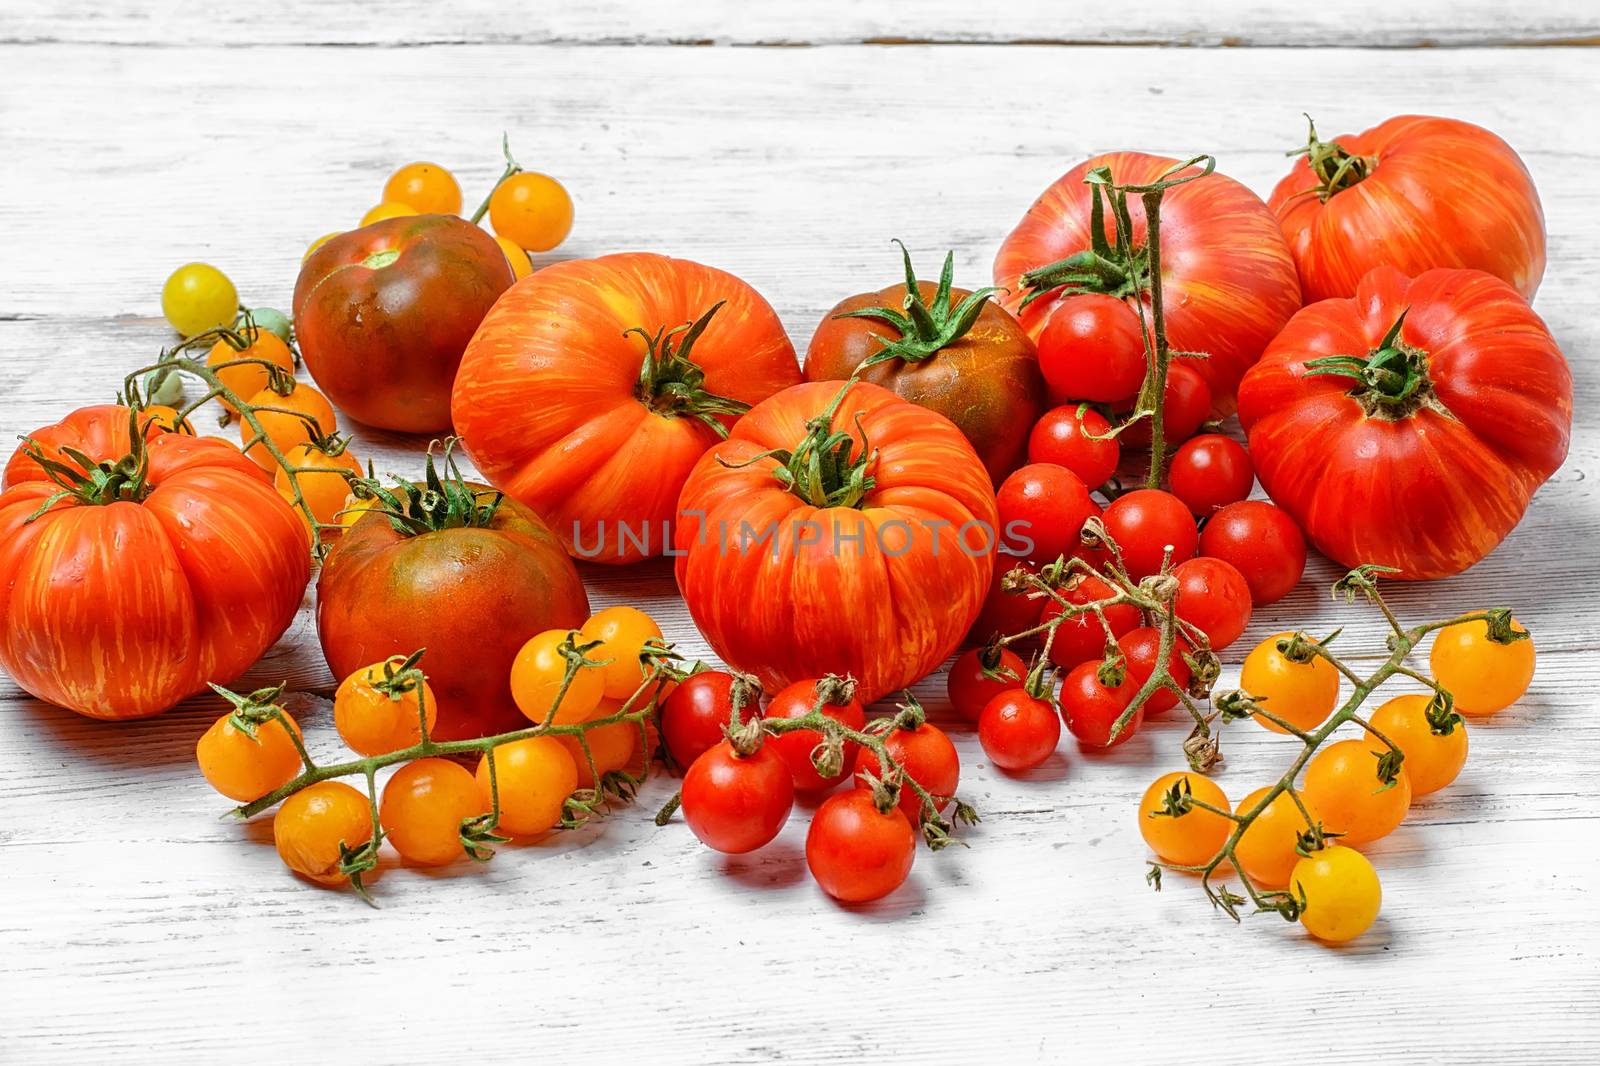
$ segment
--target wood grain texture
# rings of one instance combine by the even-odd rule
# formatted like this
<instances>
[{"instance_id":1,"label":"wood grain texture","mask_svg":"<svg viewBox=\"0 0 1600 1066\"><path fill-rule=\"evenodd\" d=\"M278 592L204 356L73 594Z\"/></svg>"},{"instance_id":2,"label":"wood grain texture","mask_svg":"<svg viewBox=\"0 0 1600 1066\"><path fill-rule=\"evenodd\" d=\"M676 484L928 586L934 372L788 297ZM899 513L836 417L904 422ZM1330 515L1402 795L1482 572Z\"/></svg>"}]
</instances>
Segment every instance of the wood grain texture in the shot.
<instances>
[{"instance_id":1,"label":"wood grain texture","mask_svg":"<svg viewBox=\"0 0 1600 1066\"><path fill-rule=\"evenodd\" d=\"M405 47L464 44L511 44L808 47L847 44L1111 44L1207 46L1433 47L1600 42L1600 16L1588 0L1531 0L1511 8L1494 0L1434 0L1404 4L1359 0L1329 5L1293 5L1264 0L1145 0L1136 7L1111 11L1090 4L1027 0L995 5L946 0L883 2L820 0L804 4L754 4L738 0L698 0L694 4L620 0L581 4L510 4L480 0L445 5L418 0L395 0L382 4L330 4L316 0L271 0L201 7L181 0L13 0L0 24L0 41L174 47L297 44Z\"/></svg>"},{"instance_id":2,"label":"wood grain texture","mask_svg":"<svg viewBox=\"0 0 1600 1066\"><path fill-rule=\"evenodd\" d=\"M642 247L698 258L744 275L772 300L798 345L838 297L894 280L896 235L928 266L954 246L959 280L985 282L996 244L1041 188L1085 154L1111 148L1217 152L1223 169L1264 194L1312 110L1328 133L1409 110L1460 115L1496 129L1524 154L1544 198L1551 238L1549 274L1535 304L1574 363L1579 416L1570 457L1505 546L1465 576L1396 591L1396 610L1414 620L1504 602L1529 623L1543 651L1533 693L1514 709L1474 729L1465 776L1373 850L1386 895L1378 928L1336 951L1264 917L1234 929L1179 877L1149 892L1132 804L1152 776L1179 765L1180 723L1157 724L1108 756L1063 752L1024 781L992 770L970 732L951 723L938 676L915 690L956 734L967 794L986 816L965 848L919 857L911 883L879 906L845 910L825 900L804 874L802 818L761 854L724 860L697 846L681 823L657 831L647 815L672 789L664 780L606 824L443 875L391 869L379 885L382 911L301 884L281 871L266 822L236 827L192 768L192 743L218 709L203 699L152 721L110 727L40 706L0 680L0 1062L323 1061L357 1038L372 1061L575 1060L580 1053L669 1061L1224 1061L1395 1061L1585 1062L1600 1056L1599 856L1600 719L1595 718L1600 435L1588 413L1600 400L1592 294L1600 281L1592 125L1572 106L1600 89L1593 53L1577 49L1330 53L975 46L769 50L491 44L411 50L211 46L166 50L41 43L0 47L0 133L11 183L0 207L0 435L7 439L114 391L120 376L170 340L158 316L158 285L177 262L206 258L230 272L248 302L285 306L304 244L359 217L395 165L421 155L457 168L472 198L497 172L497 136L508 128L524 162L562 177L579 203L571 256ZM0 37L181 42L192 29L124 8L12 7ZM1335 567L1319 560L1293 597L1258 614L1239 650L1278 628L1347 626L1346 651L1375 660L1383 633L1370 612L1327 599ZM332 687L306 611L245 682L291 680L315 752L335 750L325 695ZM706 654L661 564L584 572L596 602L644 605L689 655ZM417 5L388 20L325 4L328 17L261 26L260 40L334 38L360 23L368 39L432 40L440 10ZM1243 726L1229 733L1223 786L1235 798L1279 772L1290 743ZM420 442L358 430L356 448L384 470L415 471Z\"/></svg>"}]
</instances>

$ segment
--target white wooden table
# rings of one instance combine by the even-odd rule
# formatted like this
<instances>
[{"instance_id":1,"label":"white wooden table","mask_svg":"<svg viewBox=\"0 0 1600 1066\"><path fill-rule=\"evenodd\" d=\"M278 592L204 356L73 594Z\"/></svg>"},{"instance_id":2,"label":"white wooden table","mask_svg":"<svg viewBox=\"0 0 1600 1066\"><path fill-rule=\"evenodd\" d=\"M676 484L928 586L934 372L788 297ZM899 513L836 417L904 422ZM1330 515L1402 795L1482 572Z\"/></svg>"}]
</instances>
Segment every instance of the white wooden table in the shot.
<instances>
[{"instance_id":1,"label":"white wooden table","mask_svg":"<svg viewBox=\"0 0 1600 1066\"><path fill-rule=\"evenodd\" d=\"M396 164L427 157L457 169L473 202L496 173L502 129L526 165L561 176L577 199L578 224L563 256L642 248L700 259L745 276L773 301L798 345L838 297L895 280L897 236L929 267L952 246L961 283L984 284L996 245L1042 186L1088 153L1121 147L1217 155L1220 167L1264 195L1303 136L1303 110L1333 134L1409 111L1454 115L1492 127L1520 150L1541 189L1550 233L1550 266L1536 302L1574 366L1578 416L1570 457L1505 546L1467 575L1394 594L1404 618L1507 604L1532 628L1541 653L1532 693L1473 736L1464 776L1371 852L1384 882L1384 914L1368 936L1335 951L1266 916L1234 928L1180 877L1158 896L1147 889L1133 803L1157 772L1180 767L1181 722L1150 728L1108 757L1063 753L1024 780L994 772L969 731L955 727L965 791L985 815L966 848L919 856L910 884L874 908L842 910L805 876L800 816L768 850L729 861L648 816L674 786L662 779L609 824L438 875L389 871L376 910L289 877L270 848L270 822L237 827L193 768L193 741L218 708L200 699L157 719L113 727L42 706L0 677L0 1063L332 1061L499 1061L917 1060L1594 1061L1600 1054L1600 772L1597 429L1600 121L1600 13L1582 0L1302 6L1151 1L1102 23L1049 3L880 5L608 2L543 14L521 5L281 1L259 5L13 0L0 11L0 435L9 440L113 389L170 338L157 309L160 282L177 263L202 258L228 271L247 302L286 308L301 251L313 236L354 224ZM1372 613L1328 601L1333 566L1315 560L1300 591L1256 617L1240 649L1278 628L1347 626L1346 649L1374 659L1382 633ZM584 572L596 602L644 605L688 654L705 653L663 566ZM300 620L246 679L329 692L307 597ZM1224 787L1235 797L1278 774L1293 743L1240 727L1226 737ZM357 430L357 449L393 472L416 470L417 442ZM305 722L316 749L335 743L324 703ZM917 688L938 720L950 716L937 676Z\"/></svg>"}]
</instances>

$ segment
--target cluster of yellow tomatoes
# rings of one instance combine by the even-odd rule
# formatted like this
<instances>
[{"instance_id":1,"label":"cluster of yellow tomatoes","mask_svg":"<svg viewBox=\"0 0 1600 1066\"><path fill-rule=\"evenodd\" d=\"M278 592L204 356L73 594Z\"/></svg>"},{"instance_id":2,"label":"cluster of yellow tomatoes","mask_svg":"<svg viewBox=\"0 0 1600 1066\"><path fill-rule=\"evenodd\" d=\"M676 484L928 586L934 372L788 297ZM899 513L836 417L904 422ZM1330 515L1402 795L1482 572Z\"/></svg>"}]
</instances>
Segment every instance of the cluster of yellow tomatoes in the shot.
<instances>
[{"instance_id":1,"label":"cluster of yellow tomatoes","mask_svg":"<svg viewBox=\"0 0 1600 1066\"><path fill-rule=\"evenodd\" d=\"M400 765L384 786L377 814L383 836L405 861L422 866L446 865L470 855L463 836L464 824L490 811L498 798L499 817L492 829L515 838L538 838L562 821L567 799L580 789L597 788L596 777L639 764L640 727L626 720L585 730L582 742L576 735L537 735L486 744L473 770L446 756L424 756ZM579 723L616 715L646 681L645 644L661 645L662 631L649 614L621 605L595 613L578 631L553 630L534 635L517 654L510 679L516 704L535 725ZM334 697L334 725L345 745L362 757L386 756L422 744L435 721L435 700L421 671L397 657L361 669L341 682ZM343 885L343 852L366 845L372 838L371 798L342 780L323 780L292 793L281 803L273 821L276 851L291 870L321 885ZM197 758L203 776L218 792L240 803L250 803L293 782L305 768L300 728L286 715L256 725L254 738L238 727L232 714L219 718L197 742ZM560 649L568 641L598 665L579 667L562 693L569 662Z\"/></svg>"},{"instance_id":2,"label":"cluster of yellow tomatoes","mask_svg":"<svg viewBox=\"0 0 1600 1066\"><path fill-rule=\"evenodd\" d=\"M1293 794L1282 790L1257 814L1234 846L1234 865L1260 890L1285 890L1304 903L1299 920L1312 935L1330 942L1349 941L1369 928L1378 914L1382 890L1372 863L1357 849L1383 838L1401 824L1414 800L1454 782L1468 756L1466 725L1453 714L1437 725L1429 718L1430 695L1407 694L1388 699L1370 716L1369 725L1395 744L1405 756L1394 784L1385 786L1378 776L1377 762L1390 748L1372 732L1330 744L1314 754ZM1198 774L1172 773L1155 780L1139 802L1139 828L1157 858L1177 866L1206 865L1221 851L1238 824L1220 811L1249 815L1272 790L1257 788L1233 807L1217 783ZM1429 653L1433 679L1454 697L1454 710L1468 716L1488 716L1508 707L1525 692L1533 676L1536 655L1531 639L1502 645L1489 639L1487 621L1469 621L1441 629ZM1318 655L1299 661L1278 648L1293 635L1285 633L1266 639L1251 652L1242 666L1241 687L1266 709L1302 732L1311 732L1327 720L1339 699L1340 677L1336 667ZM1202 803L1177 816L1162 813L1166 795L1177 784ZM1316 823L1332 845L1307 852L1303 840ZM1255 720L1276 733L1288 731L1258 715Z\"/></svg>"}]
</instances>

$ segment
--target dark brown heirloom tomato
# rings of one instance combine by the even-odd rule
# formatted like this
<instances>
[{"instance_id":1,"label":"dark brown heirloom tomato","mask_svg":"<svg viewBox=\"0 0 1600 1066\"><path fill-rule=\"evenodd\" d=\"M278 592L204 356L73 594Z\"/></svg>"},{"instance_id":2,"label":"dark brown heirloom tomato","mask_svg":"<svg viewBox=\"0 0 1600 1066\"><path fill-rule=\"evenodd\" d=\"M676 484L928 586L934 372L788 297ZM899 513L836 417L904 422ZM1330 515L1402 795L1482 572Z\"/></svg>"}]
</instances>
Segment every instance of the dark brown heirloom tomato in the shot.
<instances>
[{"instance_id":1,"label":"dark brown heirloom tomato","mask_svg":"<svg viewBox=\"0 0 1600 1066\"><path fill-rule=\"evenodd\" d=\"M1044 386L1033 343L1015 318L987 298L992 288L973 292L952 287L953 253L946 257L939 285L918 281L903 246L907 283L847 298L830 311L813 334L802 370L807 381L845 380L853 376L891 390L903 398L949 417L972 445L996 485L1024 461L1029 432L1044 410Z\"/></svg>"},{"instance_id":2,"label":"dark brown heirloom tomato","mask_svg":"<svg viewBox=\"0 0 1600 1066\"><path fill-rule=\"evenodd\" d=\"M558 539L533 512L488 487L464 481L447 457L448 477L436 479L430 455L427 484L385 490L374 507L363 512L325 562L317 588L317 625L325 656L336 679L341 680L367 665L426 648L421 666L439 703L435 738L454 739L494 734L527 724L513 701L509 682L512 662L523 643L542 630L577 628L589 617L588 601L577 571Z\"/></svg>"},{"instance_id":3,"label":"dark brown heirloom tomato","mask_svg":"<svg viewBox=\"0 0 1600 1066\"><path fill-rule=\"evenodd\" d=\"M294 293L294 328L307 369L334 405L360 422L394 431L424 433L449 429L451 390L464 349L491 305L514 281L511 267L494 239L477 226L451 215L419 215L384 220L332 238L309 255L301 269Z\"/></svg>"}]
</instances>

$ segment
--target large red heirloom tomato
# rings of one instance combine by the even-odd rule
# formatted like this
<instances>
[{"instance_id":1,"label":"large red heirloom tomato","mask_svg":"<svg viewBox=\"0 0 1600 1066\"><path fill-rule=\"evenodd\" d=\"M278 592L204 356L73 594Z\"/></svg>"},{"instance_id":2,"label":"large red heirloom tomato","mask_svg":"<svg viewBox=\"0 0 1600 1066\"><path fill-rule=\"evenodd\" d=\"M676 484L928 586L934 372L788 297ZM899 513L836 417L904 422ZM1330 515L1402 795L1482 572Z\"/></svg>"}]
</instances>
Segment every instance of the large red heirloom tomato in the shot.
<instances>
[{"instance_id":1,"label":"large red heirloom tomato","mask_svg":"<svg viewBox=\"0 0 1600 1066\"><path fill-rule=\"evenodd\" d=\"M259 466L228 441L163 432L145 417L133 438L128 407L101 405L81 409L37 433L7 464L0 500L0 664L29 694L93 718L122 719L153 715L214 683L228 683L246 670L285 631L300 603L310 572L310 544L304 522L276 492Z\"/></svg>"},{"instance_id":2,"label":"large red heirloom tomato","mask_svg":"<svg viewBox=\"0 0 1600 1066\"><path fill-rule=\"evenodd\" d=\"M1259 480L1271 497L1294 517L1317 548L1346 567L1370 563L1396 568L1405 578L1434 578L1459 573L1487 555L1520 520L1535 489L1557 469L1566 455L1572 415L1572 383L1569 367L1544 324L1512 287L1481 271L1433 269L1412 280L1393 268L1378 268L1363 278L1353 299L1322 300L1298 313L1240 385L1239 412Z\"/></svg>"},{"instance_id":3,"label":"large red heirloom tomato","mask_svg":"<svg viewBox=\"0 0 1600 1066\"><path fill-rule=\"evenodd\" d=\"M1471 123L1445 118L1400 115L1361 134L1320 142L1313 126L1304 156L1275 188L1268 202L1280 221L1296 261L1306 302L1353 295L1368 270L1387 265L1413 276L1434 268L1456 267L1483 270L1509 283L1531 301L1545 267L1545 231L1541 204L1528 171L1515 151L1496 135Z\"/></svg>"},{"instance_id":4,"label":"large red heirloom tomato","mask_svg":"<svg viewBox=\"0 0 1600 1066\"><path fill-rule=\"evenodd\" d=\"M344 412L363 423L399 432L432 433L451 428L451 390L464 349L489 308L514 280L510 264L494 239L477 226L452 215L416 215L384 220L329 239L306 258L296 283L293 306L295 333L308 370L322 391Z\"/></svg>"},{"instance_id":5,"label":"large red heirloom tomato","mask_svg":"<svg viewBox=\"0 0 1600 1066\"><path fill-rule=\"evenodd\" d=\"M1213 172L1168 189L1161 204L1161 259L1166 328L1173 350L1206 353L1206 359L1185 361L1206 379L1216 412L1229 413L1238 380L1301 303L1294 263L1274 215L1254 193L1232 178ZM1007 303L1038 343L1055 310L1072 306L1073 296L1055 296L1050 274L1073 273L1075 284L1122 300L1129 305L1130 329L1139 330L1131 299L1147 280L1147 224L1138 195L1127 197L1134 238L1133 262L1097 261L1092 281L1064 261L1090 252L1094 193L1085 180L1092 171L1105 166L1119 185L1144 184L1190 172L1170 173L1181 161L1142 153L1124 152L1097 156L1083 162L1048 187L1004 241L995 259L994 282L1008 291ZM1107 240L1115 246L1113 219L1108 211L1102 220ZM1040 289L1047 294L1021 305Z\"/></svg>"},{"instance_id":6,"label":"large red heirloom tomato","mask_svg":"<svg viewBox=\"0 0 1600 1066\"><path fill-rule=\"evenodd\" d=\"M853 376L883 386L952 420L972 444L997 484L1024 462L1030 432L1044 410L1044 387L1033 343L1013 316L987 298L991 290L975 293L952 287L953 255L947 256L939 285L917 281L905 250L906 283L850 297L831 309L812 335L802 371L808 381L843 380Z\"/></svg>"},{"instance_id":7,"label":"large red heirloom tomato","mask_svg":"<svg viewBox=\"0 0 1600 1066\"><path fill-rule=\"evenodd\" d=\"M982 607L994 564L996 504L988 473L952 422L868 383L814 382L787 389L755 407L697 463L682 491L676 533L678 584L695 622L722 660L757 677L769 691L832 673L855 677L864 704L924 677L955 650Z\"/></svg>"},{"instance_id":8,"label":"large red heirloom tomato","mask_svg":"<svg viewBox=\"0 0 1600 1066\"><path fill-rule=\"evenodd\" d=\"M453 419L478 467L492 483L542 516L575 555L600 562L633 562L665 551L677 496L691 467L747 407L800 380L794 350L771 306L750 286L727 272L692 262L644 252L552 264L520 282L493 307L467 349L453 395Z\"/></svg>"},{"instance_id":9,"label":"large red heirloom tomato","mask_svg":"<svg viewBox=\"0 0 1600 1066\"><path fill-rule=\"evenodd\" d=\"M362 513L325 562L317 587L317 626L325 656L337 680L373 663L427 649L421 664L439 705L434 735L438 739L462 739L506 731L527 723L511 697L511 662L527 639L544 630L578 628L589 616L587 596L572 561L548 527L532 512L490 488L464 481L447 458L447 476L435 477L430 455L428 477L422 485L397 486L386 501Z\"/></svg>"}]
</instances>

